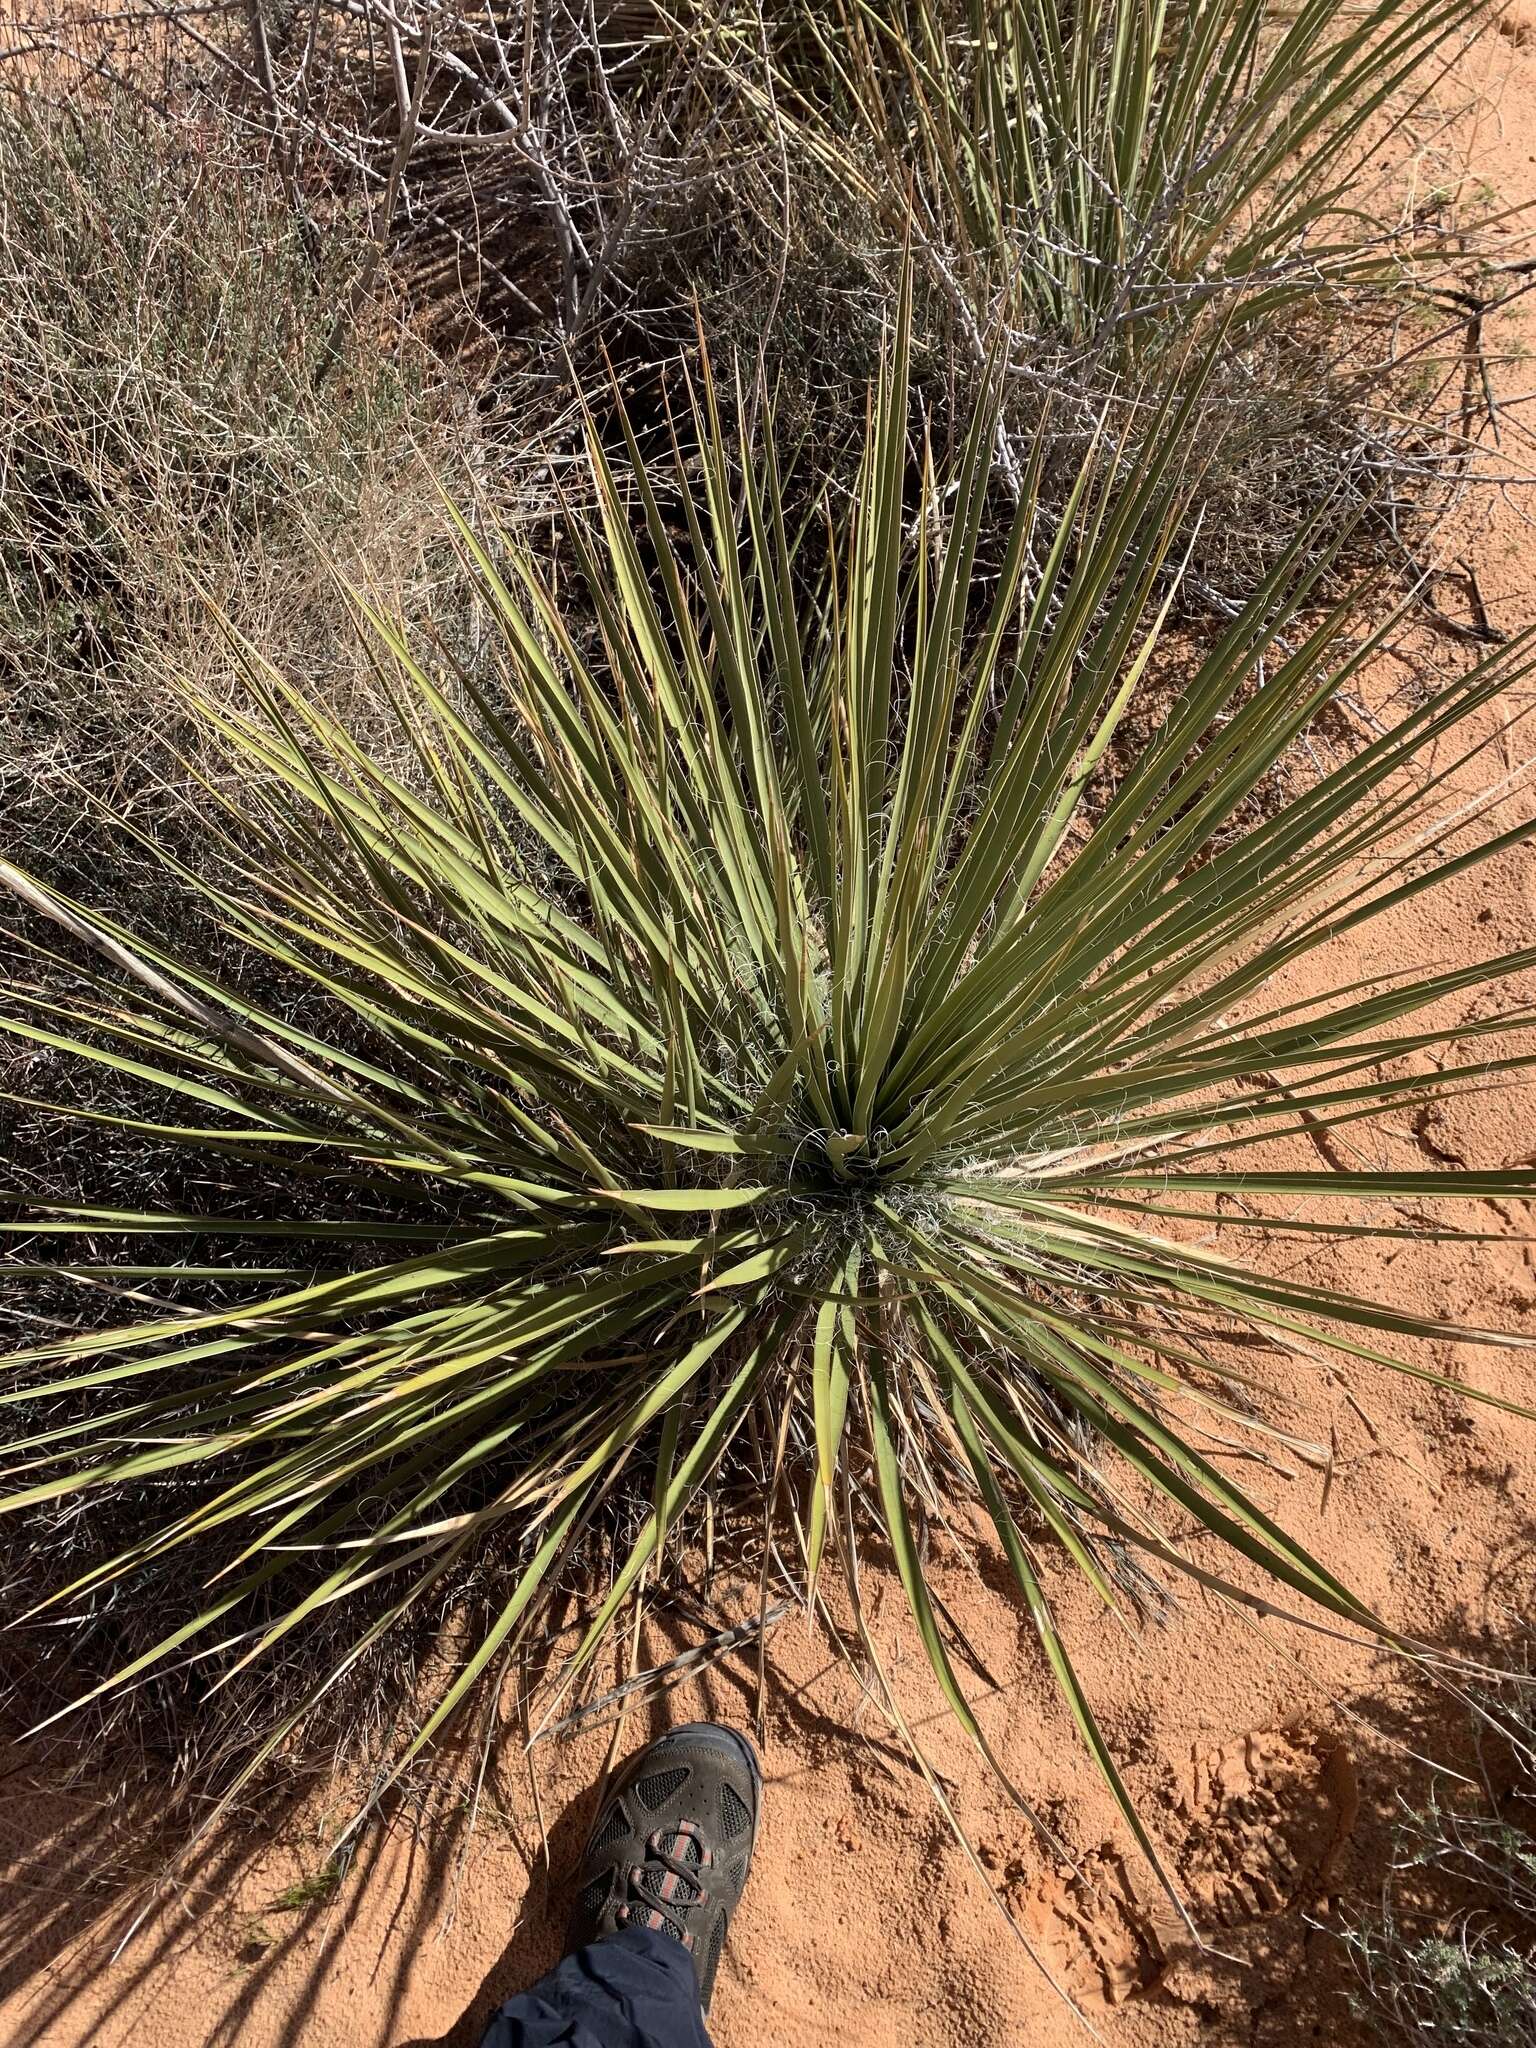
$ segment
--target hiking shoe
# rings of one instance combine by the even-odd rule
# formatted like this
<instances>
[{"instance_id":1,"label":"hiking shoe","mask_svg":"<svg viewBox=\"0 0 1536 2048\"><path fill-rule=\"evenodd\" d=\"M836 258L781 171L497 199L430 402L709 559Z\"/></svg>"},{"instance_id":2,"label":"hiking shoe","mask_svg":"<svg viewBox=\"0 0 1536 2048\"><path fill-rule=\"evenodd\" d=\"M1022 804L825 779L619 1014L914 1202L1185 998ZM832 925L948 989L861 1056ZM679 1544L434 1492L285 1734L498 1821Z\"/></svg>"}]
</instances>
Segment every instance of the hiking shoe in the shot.
<instances>
[{"instance_id":1,"label":"hiking shoe","mask_svg":"<svg viewBox=\"0 0 1536 2048\"><path fill-rule=\"evenodd\" d=\"M626 1926L647 1926L680 1942L692 1956L703 2009L708 2010L725 1937L745 1885L758 1825L763 1783L755 1752L745 1737L722 1725L700 1722L677 1727L630 1758L613 1779L599 1811L583 1859L569 1939L571 1950Z\"/></svg>"}]
</instances>

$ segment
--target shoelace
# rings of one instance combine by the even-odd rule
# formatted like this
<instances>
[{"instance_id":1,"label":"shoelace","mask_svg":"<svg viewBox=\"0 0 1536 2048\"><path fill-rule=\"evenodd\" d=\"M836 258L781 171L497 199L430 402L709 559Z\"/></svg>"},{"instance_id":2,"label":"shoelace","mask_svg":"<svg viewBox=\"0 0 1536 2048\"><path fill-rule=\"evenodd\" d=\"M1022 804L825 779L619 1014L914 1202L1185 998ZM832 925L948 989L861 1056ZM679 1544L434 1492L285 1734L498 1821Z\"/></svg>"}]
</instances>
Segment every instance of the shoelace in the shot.
<instances>
[{"instance_id":1,"label":"shoelace","mask_svg":"<svg viewBox=\"0 0 1536 2048\"><path fill-rule=\"evenodd\" d=\"M672 1936L691 1952L695 1945L694 1936L678 1916L678 1910L687 1911L709 1904L709 1893L698 1877L713 1865L714 1858L697 1825L684 1819L668 1830L655 1830L646 1842L647 1862L629 1866L626 1878L627 1896L614 1915L619 1925L643 1925ZM678 1852L685 1841L697 1851L696 1860L687 1860Z\"/></svg>"}]
</instances>

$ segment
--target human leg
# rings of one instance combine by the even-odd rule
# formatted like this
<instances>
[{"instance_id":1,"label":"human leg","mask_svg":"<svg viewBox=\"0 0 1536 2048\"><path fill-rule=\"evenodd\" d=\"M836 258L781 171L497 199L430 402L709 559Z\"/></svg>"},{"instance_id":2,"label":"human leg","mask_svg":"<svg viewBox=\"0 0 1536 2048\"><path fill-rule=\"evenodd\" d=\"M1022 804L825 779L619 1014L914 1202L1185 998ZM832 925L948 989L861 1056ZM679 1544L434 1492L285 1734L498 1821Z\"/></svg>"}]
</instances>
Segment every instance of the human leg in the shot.
<instances>
[{"instance_id":1,"label":"human leg","mask_svg":"<svg viewBox=\"0 0 1536 2048\"><path fill-rule=\"evenodd\" d=\"M718 1724L693 1722L670 1732L629 1759L604 1796L583 1859L566 1958L531 1990L509 2001L492 2021L481 2048L710 2048L704 2024L728 1928L744 1888L760 1814L761 1778L754 1752L743 1736Z\"/></svg>"}]
</instances>

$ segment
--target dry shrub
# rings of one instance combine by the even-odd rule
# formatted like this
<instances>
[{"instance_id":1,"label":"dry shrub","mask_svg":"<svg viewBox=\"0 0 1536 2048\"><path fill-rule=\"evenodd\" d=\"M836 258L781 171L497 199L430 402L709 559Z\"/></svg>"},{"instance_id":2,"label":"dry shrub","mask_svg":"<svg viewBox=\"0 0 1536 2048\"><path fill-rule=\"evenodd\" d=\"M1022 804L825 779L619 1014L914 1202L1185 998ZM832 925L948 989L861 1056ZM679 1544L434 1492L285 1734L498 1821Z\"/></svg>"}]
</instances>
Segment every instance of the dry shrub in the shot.
<instances>
[{"instance_id":1,"label":"dry shrub","mask_svg":"<svg viewBox=\"0 0 1536 2048\"><path fill-rule=\"evenodd\" d=\"M356 267L360 232L341 217L318 243L292 214L271 166L239 155L233 128L165 121L119 91L62 111L0 102L0 350L4 381L0 454L0 780L14 825L55 868L92 813L82 789L131 812L179 780L165 674L185 670L210 683L227 661L208 604L220 606L236 627L305 669L332 698L348 702L371 687L333 586L336 567L432 611L447 573L434 475L462 470L472 441L473 411L397 317L374 298L353 321L343 289Z\"/></svg>"}]
</instances>

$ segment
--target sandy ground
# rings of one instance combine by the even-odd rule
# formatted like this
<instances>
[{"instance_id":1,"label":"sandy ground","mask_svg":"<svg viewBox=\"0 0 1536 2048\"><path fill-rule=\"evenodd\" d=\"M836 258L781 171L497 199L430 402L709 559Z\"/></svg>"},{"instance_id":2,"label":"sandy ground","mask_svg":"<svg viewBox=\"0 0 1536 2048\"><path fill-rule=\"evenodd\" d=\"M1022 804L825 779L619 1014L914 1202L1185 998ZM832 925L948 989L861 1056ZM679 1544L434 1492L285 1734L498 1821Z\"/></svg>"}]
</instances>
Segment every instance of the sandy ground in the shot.
<instances>
[{"instance_id":1,"label":"sandy ground","mask_svg":"<svg viewBox=\"0 0 1536 2048\"><path fill-rule=\"evenodd\" d=\"M1271 1632L1193 1592L1137 1641L1107 1623L1064 1577L1058 1602L1127 1777L1193 1904L1205 1948L1174 1923L1085 1759L1003 1579L979 1545L980 1571L940 1553L936 1583L975 1645L979 1712L994 1745L1079 1861L1057 1868L939 1711L905 1627L898 1584L869 1578L874 1637L1000 1893L1056 1978L1111 2048L1278 2048L1359 2038L1347 2011L1348 1966L1325 1929L1330 1917L1378 1892L1394 1801L1424 1779L1415 1755L1456 1755L1465 1725L1457 1707L1382 1659L1301 1631ZM98 1884L107 1846L136 1825L108 1783L62 1791L24 1750L12 1758L0 1804L0 2045L174 2048L239 2041L253 2048L473 2048L485 2011L552 1960L610 1731L593 1730L534 1751L548 1858L526 1766L514 1743L491 1760L471 1835L455 1783L369 1842L331 1897L293 1902L322 1862L326 1801L253 1814L127 1941ZM864 2048L992 2048L1086 2037L955 1846L929 1794L846 1669L793 1617L771 1636L765 1721L766 1825L745 1909L722 1971L713 2024L718 2048L807 2048L833 2038ZM1536 1580L1536 1427L1391 1374L1289 1368L1273 1419L1333 1452L1333 1469L1240 1467L1245 1482L1389 1619L1441 1644L1474 1645L1529 1620ZM1536 1262L1526 1217L1481 1205L1480 1225L1506 1234L1478 1252L1407 1242L1341 1251L1322 1240L1297 1240L1295 1271L1376 1291L1418 1311L1536 1329ZM1391 958L1453 963L1529 942L1536 906L1536 860L1527 850L1488 866L1308 973L1341 982ZM1467 76L1490 95L1469 136L1473 169L1511 203L1536 197L1536 13L1528 36L1510 19L1477 50ZM1501 1165L1536 1160L1536 1090L1521 1089L1395 1121L1368 1141L1382 1161ZM1531 487L1482 493L1445 551L1466 558L1493 623L1514 628L1536 616ZM652 1724L702 1714L751 1721L756 1656L738 1654L654 1708ZM1364 698L1382 708L1428 669L1466 660L1464 642L1417 631L1377 664ZM1532 1370L1515 1354L1451 1353L1427 1360L1503 1394L1530 1399ZM1485 783L1524 759L1521 732L1487 752ZM1511 352L1526 331L1521 307L1500 317L1488 346ZM1511 471L1529 466L1515 410L1502 434ZM1446 578L1440 604L1471 618L1471 583ZM651 1629L641 1653L655 1663L687 1645ZM756 1609L746 1591L716 1596L728 1620ZM1531 794L1517 786L1490 821L1512 823ZM1516 361L1494 374L1507 397L1528 381ZM649 1731L639 1715L623 1731L626 1750Z\"/></svg>"}]
</instances>

